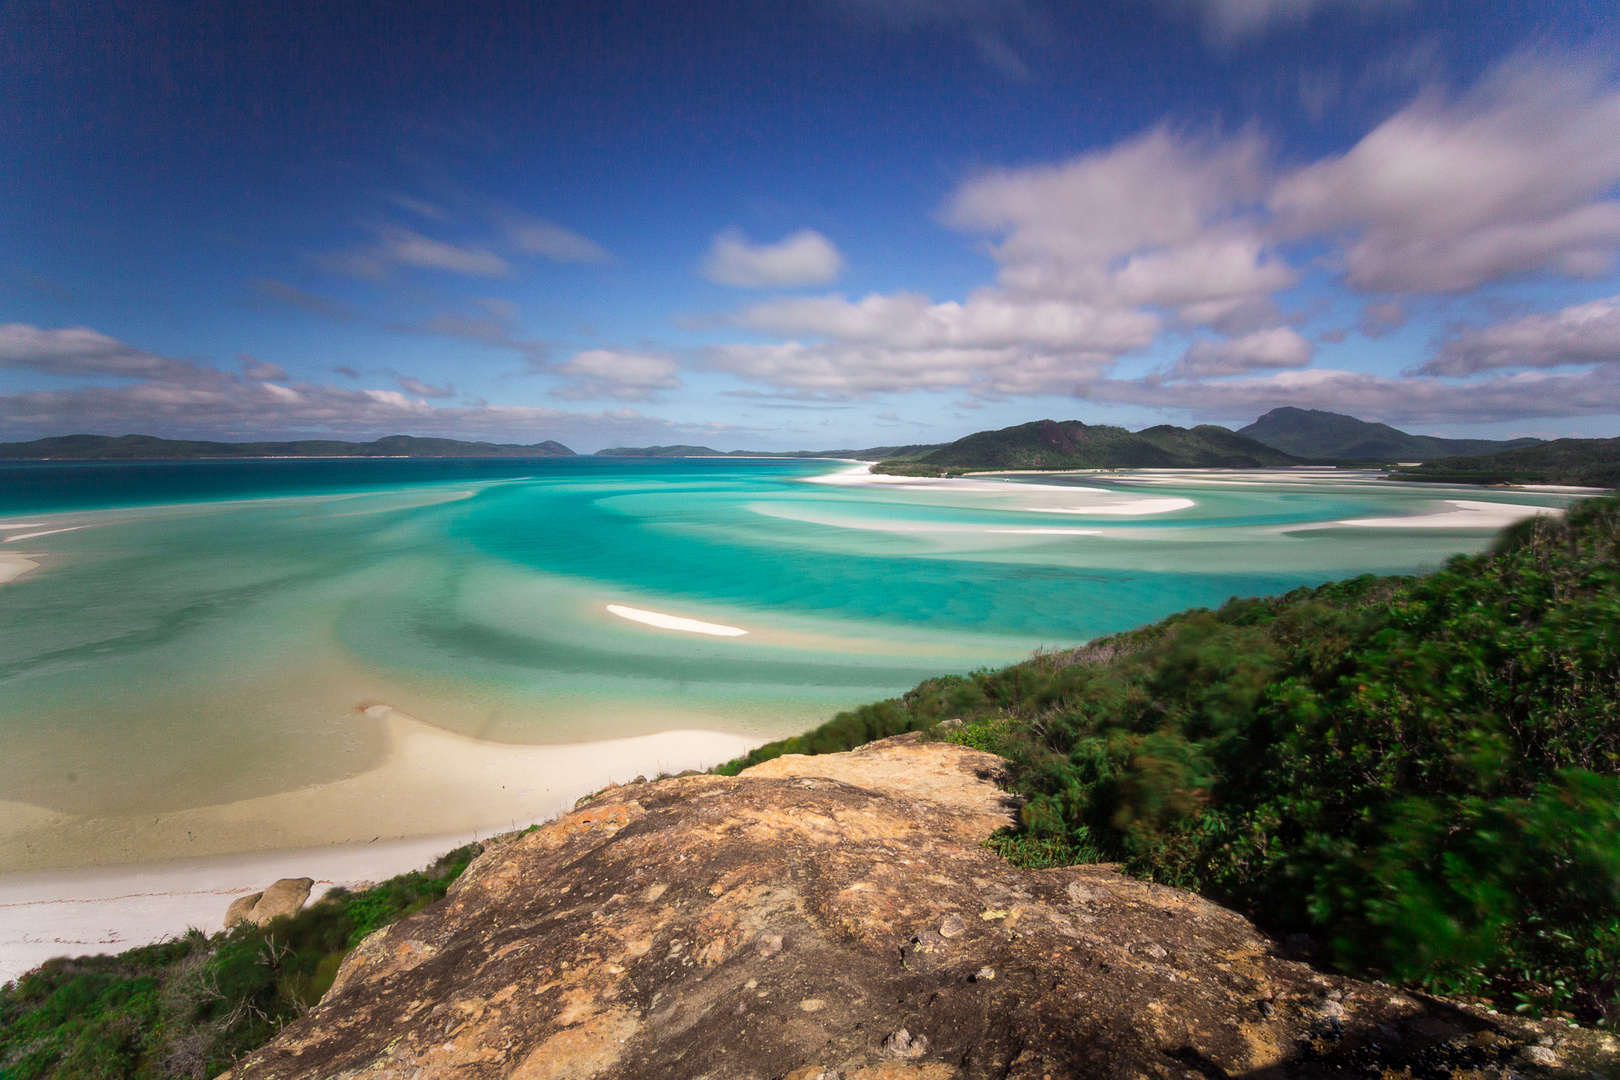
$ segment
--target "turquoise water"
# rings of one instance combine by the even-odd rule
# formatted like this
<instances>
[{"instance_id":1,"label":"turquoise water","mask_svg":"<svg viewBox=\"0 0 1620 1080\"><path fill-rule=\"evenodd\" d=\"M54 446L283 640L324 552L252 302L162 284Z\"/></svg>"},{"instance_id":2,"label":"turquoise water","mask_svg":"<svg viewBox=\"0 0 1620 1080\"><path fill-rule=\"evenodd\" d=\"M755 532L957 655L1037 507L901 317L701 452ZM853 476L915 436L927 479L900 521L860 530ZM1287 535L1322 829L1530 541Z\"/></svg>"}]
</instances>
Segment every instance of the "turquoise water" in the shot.
<instances>
[{"instance_id":1,"label":"turquoise water","mask_svg":"<svg viewBox=\"0 0 1620 1080\"><path fill-rule=\"evenodd\" d=\"M586 740L690 725L771 738L812 725L839 709L895 694L932 675L1006 663L1037 647L1070 644L1196 606L1369 572L1421 572L1489 542L1489 528L1361 528L1335 521L1453 511L1447 500L1565 506L1570 496L1396 485L1353 474L1145 474L887 486L814 483L847 466L816 462L581 459L518 461L305 461L0 464L0 538L0 558L27 553L40 567L0 587L0 799L76 814L132 814L222 803L348 776L377 764L387 745L362 709L379 701L443 727L489 740L536 743ZM609 615L610 603L747 630L724 638L656 628Z\"/></svg>"}]
</instances>

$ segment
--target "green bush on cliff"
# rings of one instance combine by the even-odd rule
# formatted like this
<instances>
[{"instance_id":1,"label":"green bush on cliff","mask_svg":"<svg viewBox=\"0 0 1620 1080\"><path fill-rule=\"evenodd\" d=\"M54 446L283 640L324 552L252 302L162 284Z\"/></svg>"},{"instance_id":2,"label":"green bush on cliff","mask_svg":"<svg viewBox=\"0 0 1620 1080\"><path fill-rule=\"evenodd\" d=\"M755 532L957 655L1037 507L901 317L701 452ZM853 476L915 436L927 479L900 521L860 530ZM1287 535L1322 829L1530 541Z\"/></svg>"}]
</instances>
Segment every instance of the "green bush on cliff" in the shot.
<instances>
[{"instance_id":1,"label":"green bush on cliff","mask_svg":"<svg viewBox=\"0 0 1620 1080\"><path fill-rule=\"evenodd\" d=\"M1440 572L1420 578L1360 578L1261 600L1231 600L1218 611L1197 610L1069 652L1045 653L1003 670L928 682L903 698L847 713L809 735L755 752L820 752L961 717L967 724L946 737L999 752L1013 761L1014 788L1028 798L1019 832L993 841L1004 854L1032 865L1091 860L1118 861L1132 874L1199 891L1240 908L1275 933L1307 932L1342 969L1453 992L1480 993L1525 1011L1564 1010L1596 1020L1620 993L1620 500L1577 504L1563 521L1535 519L1509 530L1486 556L1453 558Z\"/></svg>"},{"instance_id":2,"label":"green bush on cliff","mask_svg":"<svg viewBox=\"0 0 1620 1080\"><path fill-rule=\"evenodd\" d=\"M120 954L53 960L0 990L0 1079L119 1080L123 1078L216 1077L237 1056L266 1043L284 1024L307 1011L330 987L342 958L367 934L437 901L481 849L472 845L447 853L426 870L407 873L355 894L336 889L292 917L275 919L263 927L246 924L209 936L195 930L180 938Z\"/></svg>"}]
</instances>

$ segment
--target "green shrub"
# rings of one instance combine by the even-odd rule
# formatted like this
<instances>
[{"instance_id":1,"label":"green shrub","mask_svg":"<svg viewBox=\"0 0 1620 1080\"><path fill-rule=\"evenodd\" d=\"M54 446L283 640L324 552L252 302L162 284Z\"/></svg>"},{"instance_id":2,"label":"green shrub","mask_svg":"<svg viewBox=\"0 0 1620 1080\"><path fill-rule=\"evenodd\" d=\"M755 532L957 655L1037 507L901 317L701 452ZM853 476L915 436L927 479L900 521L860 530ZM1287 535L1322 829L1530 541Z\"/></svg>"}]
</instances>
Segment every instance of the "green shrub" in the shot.
<instances>
[{"instance_id":1,"label":"green shrub","mask_svg":"<svg viewBox=\"0 0 1620 1080\"><path fill-rule=\"evenodd\" d=\"M195 930L180 938L115 955L52 960L0 990L0 1079L117 1080L124 1078L215 1077L240 1055L266 1043L282 1026L315 1005L334 982L340 962L363 936L437 901L482 848L471 844L444 855L427 869L398 876L359 893L333 890L292 917L275 919L263 927L246 924L209 936Z\"/></svg>"}]
</instances>

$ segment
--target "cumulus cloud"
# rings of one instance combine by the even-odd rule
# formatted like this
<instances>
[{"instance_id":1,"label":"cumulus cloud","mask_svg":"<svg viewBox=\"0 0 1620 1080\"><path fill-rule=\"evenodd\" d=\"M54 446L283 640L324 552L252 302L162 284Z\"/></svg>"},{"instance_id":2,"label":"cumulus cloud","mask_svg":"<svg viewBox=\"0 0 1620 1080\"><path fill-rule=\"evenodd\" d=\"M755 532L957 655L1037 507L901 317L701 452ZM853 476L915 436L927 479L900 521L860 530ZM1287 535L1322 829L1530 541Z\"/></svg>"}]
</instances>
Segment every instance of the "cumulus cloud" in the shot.
<instances>
[{"instance_id":1,"label":"cumulus cloud","mask_svg":"<svg viewBox=\"0 0 1620 1080\"><path fill-rule=\"evenodd\" d=\"M708 280L721 284L748 288L791 287L831 283L843 270L843 258L831 241L818 232L806 229L795 233L774 244L751 244L742 232L728 229L717 235L700 267L700 274Z\"/></svg>"},{"instance_id":2,"label":"cumulus cloud","mask_svg":"<svg viewBox=\"0 0 1620 1080\"><path fill-rule=\"evenodd\" d=\"M1468 330L1445 341L1437 355L1418 370L1425 375L1466 376L1494 369L1521 367L1542 368L1590 364L1620 364L1620 295L1565 308L1553 314L1534 314L1481 329Z\"/></svg>"},{"instance_id":3,"label":"cumulus cloud","mask_svg":"<svg viewBox=\"0 0 1620 1080\"><path fill-rule=\"evenodd\" d=\"M777 335L824 339L819 341L718 346L706 353L709 366L781 388L833 395L862 395L886 391L963 389L994 396L1070 391L1077 381L1094 377L1121 352L1151 342L1159 321L1147 312L1091 306L1082 302L1012 297L994 290L981 290L965 302L934 303L914 294L872 295L855 302L836 296L782 299L755 305L731 317L734 325Z\"/></svg>"},{"instance_id":4,"label":"cumulus cloud","mask_svg":"<svg viewBox=\"0 0 1620 1080\"><path fill-rule=\"evenodd\" d=\"M287 379L288 375L284 368L275 363L261 360L246 353L239 353L235 356L242 365L245 376L249 379L259 381L282 381Z\"/></svg>"},{"instance_id":5,"label":"cumulus cloud","mask_svg":"<svg viewBox=\"0 0 1620 1080\"><path fill-rule=\"evenodd\" d=\"M1302 368L1308 364L1314 351L1312 345L1290 327L1276 327L1221 341L1201 340L1189 347L1172 370L1171 377L1179 379L1216 377L1243 374L1256 369Z\"/></svg>"},{"instance_id":6,"label":"cumulus cloud","mask_svg":"<svg viewBox=\"0 0 1620 1080\"><path fill-rule=\"evenodd\" d=\"M634 401L655 400L660 391L682 386L677 363L668 357L610 349L593 349L580 352L554 370L570 380L551 391L552 395L567 400L591 400L605 398Z\"/></svg>"},{"instance_id":7,"label":"cumulus cloud","mask_svg":"<svg viewBox=\"0 0 1620 1080\"><path fill-rule=\"evenodd\" d=\"M0 324L0 368L27 369L52 375L80 377L97 375L155 379L184 378L200 370L195 364L167 358L135 347L86 327L47 329L24 323Z\"/></svg>"},{"instance_id":8,"label":"cumulus cloud","mask_svg":"<svg viewBox=\"0 0 1620 1080\"><path fill-rule=\"evenodd\" d=\"M992 250L1000 265L999 282L1007 290L1038 295L1083 297L1096 303L1174 307L1239 300L1288 287L1296 279L1293 269L1267 252L1262 222L1252 209L1266 190L1268 175L1265 142L1251 132L1223 142L1186 139L1160 128L1112 147L1056 165L986 172L961 186L946 205L946 219L958 227L1000 235Z\"/></svg>"},{"instance_id":9,"label":"cumulus cloud","mask_svg":"<svg viewBox=\"0 0 1620 1080\"><path fill-rule=\"evenodd\" d=\"M1362 401L1397 416L1402 380L1311 370L1314 348L1285 318L1276 297L1299 282L1304 259L1367 297L1358 325L1363 334L1380 337L1403 325L1413 296L1446 296L1527 275L1582 276L1606 271L1620 245L1620 88L1581 67L1517 59L1461 95L1421 94L1343 153L1293 167L1280 167L1256 130L1197 139L1162 127L1059 163L986 171L962 182L941 209L948 225L987 237L997 282L956 303L899 291L852 300L840 295L781 298L743 308L721 321L775 340L712 346L706 364L773 389L830 398L916 390L960 390L977 397L1067 392L1196 410L1295 403L1289 393L1340 410ZM1496 367L1600 362L1608 341L1606 303L1453 338L1423 372L1406 413L1466 418L1474 401L1481 420L1505 411L1531 385L1498 380L1461 387L1440 380ZM1613 404L1609 385L1596 375L1534 382L1535 394L1567 396L1561 401L1518 402L1522 415L1578 415ZM1219 334L1191 345L1170 372L1149 379L1112 381L1107 374L1121 357L1151 345L1166 331ZM1218 10L1280 18L1282 4L1233 5Z\"/></svg>"},{"instance_id":10,"label":"cumulus cloud","mask_svg":"<svg viewBox=\"0 0 1620 1080\"><path fill-rule=\"evenodd\" d=\"M1282 230L1299 237L1350 233L1351 239L1343 258L1347 282L1359 290L1389 293L1457 293L1506 276L1548 270L1579 277L1605 274L1620 243L1620 202L1610 196L1620 176L1620 90L1587 71L1520 60L1503 67L1456 101L1429 92L1377 127L1345 154L1318 162L1282 178L1267 200Z\"/></svg>"},{"instance_id":11,"label":"cumulus cloud","mask_svg":"<svg viewBox=\"0 0 1620 1080\"><path fill-rule=\"evenodd\" d=\"M688 441L742 430L726 425L678 425L625 408L587 413L519 406L433 406L418 391L439 389L401 379L411 393L384 389L347 389L299 381L285 385L198 364L168 359L89 329L49 330L25 324L0 325L0 367L28 369L59 376L122 376L132 382L0 394L0 427L16 438L81 431L121 434L131 431L232 440L308 436L367 438L401 432L529 443L552 438L568 443L611 445L632 441Z\"/></svg>"}]
</instances>

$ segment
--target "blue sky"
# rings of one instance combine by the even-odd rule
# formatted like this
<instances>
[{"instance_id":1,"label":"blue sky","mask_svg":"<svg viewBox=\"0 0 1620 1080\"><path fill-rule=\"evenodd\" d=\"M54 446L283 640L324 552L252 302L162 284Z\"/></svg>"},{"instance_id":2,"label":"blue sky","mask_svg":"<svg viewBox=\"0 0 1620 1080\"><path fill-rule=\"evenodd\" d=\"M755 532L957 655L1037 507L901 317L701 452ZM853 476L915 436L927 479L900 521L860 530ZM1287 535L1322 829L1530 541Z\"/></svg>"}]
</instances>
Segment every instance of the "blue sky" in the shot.
<instances>
[{"instance_id":1,"label":"blue sky","mask_svg":"<svg viewBox=\"0 0 1620 1080\"><path fill-rule=\"evenodd\" d=\"M1440 434L1620 436L1620 11L1614 4L1417 0L735 0L729 3L234 3L0 5L0 441L79 431L229 438L438 434L575 447L700 441L720 448L823 448L933 441L1046 416L1122 424L1247 422L1276 405L1327 408Z\"/></svg>"}]
</instances>

